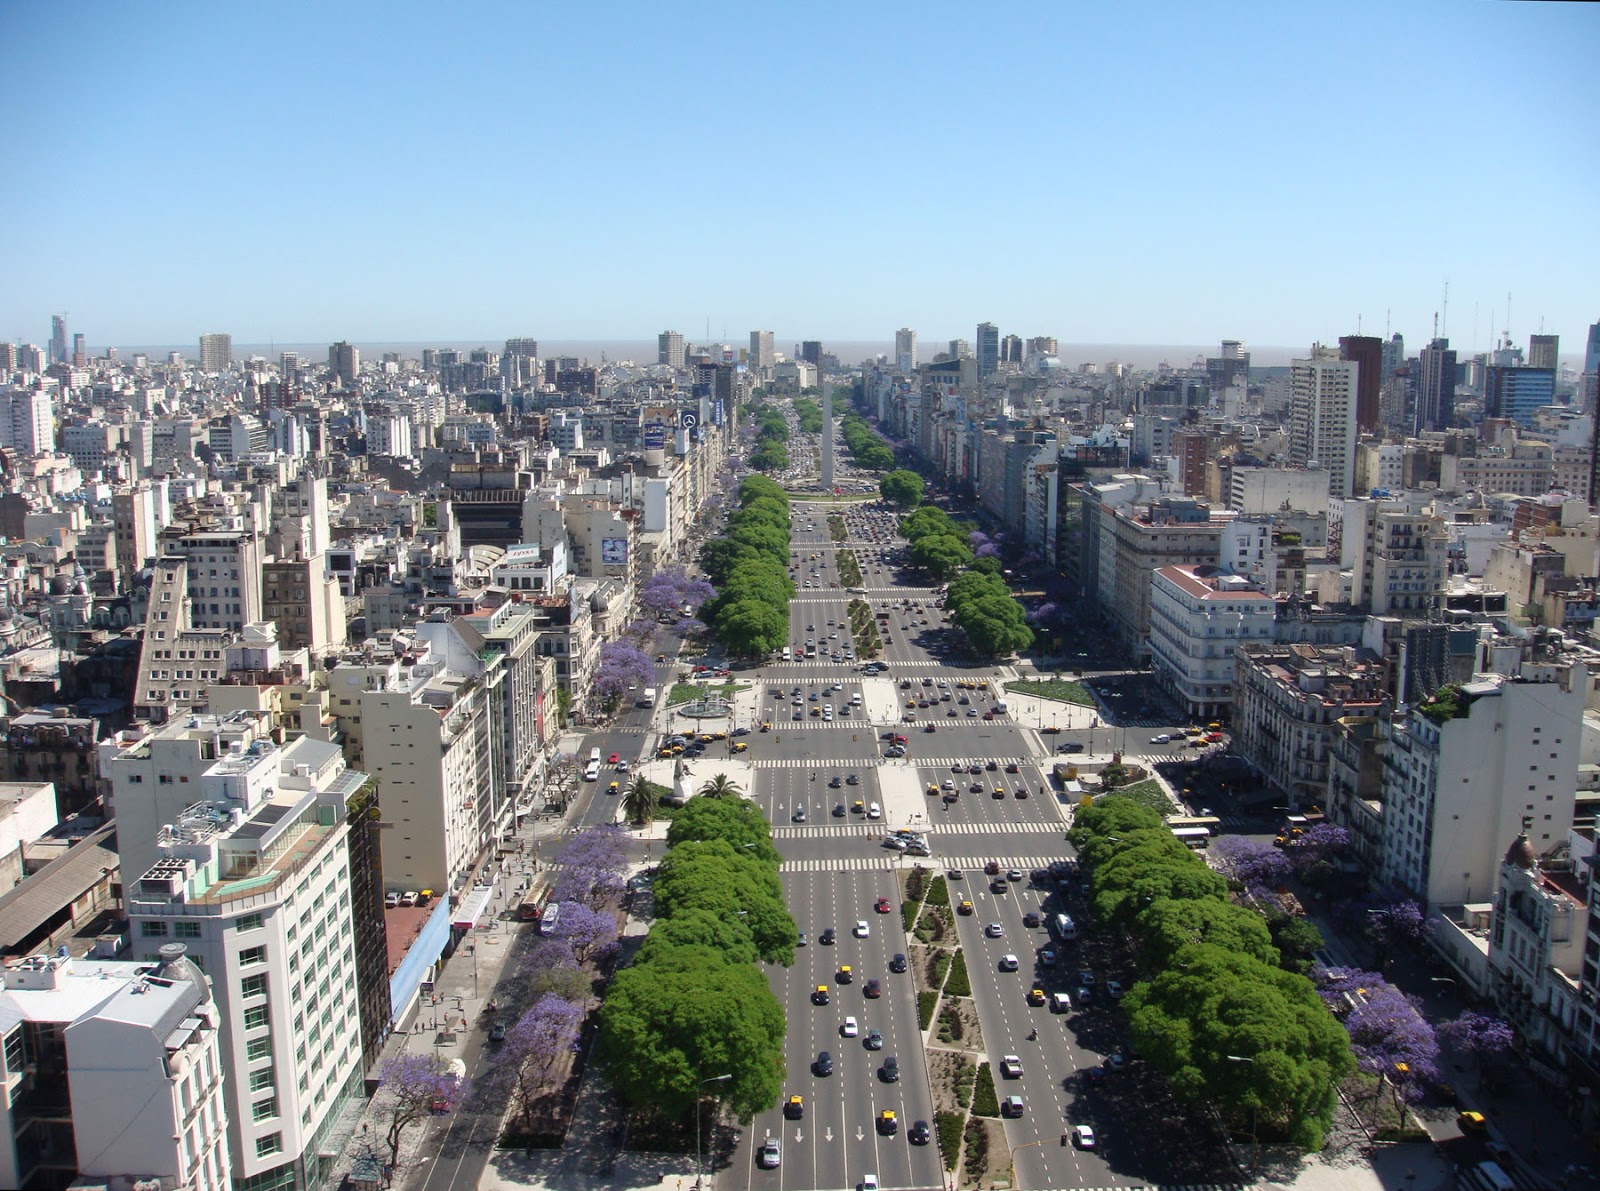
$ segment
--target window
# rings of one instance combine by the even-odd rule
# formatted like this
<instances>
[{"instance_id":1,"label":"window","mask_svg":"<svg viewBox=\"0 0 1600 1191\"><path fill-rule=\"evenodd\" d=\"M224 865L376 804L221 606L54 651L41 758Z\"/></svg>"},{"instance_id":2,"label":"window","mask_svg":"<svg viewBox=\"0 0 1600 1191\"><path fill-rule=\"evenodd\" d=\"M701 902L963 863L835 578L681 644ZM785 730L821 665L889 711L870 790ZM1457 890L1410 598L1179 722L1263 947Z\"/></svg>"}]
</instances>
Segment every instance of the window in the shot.
<instances>
[{"instance_id":1,"label":"window","mask_svg":"<svg viewBox=\"0 0 1600 1191\"><path fill-rule=\"evenodd\" d=\"M201 924L195 922L179 921L174 924L174 935L178 938L196 939L201 937Z\"/></svg>"},{"instance_id":2,"label":"window","mask_svg":"<svg viewBox=\"0 0 1600 1191\"><path fill-rule=\"evenodd\" d=\"M255 1145L257 1157L265 1157L281 1153L283 1148L281 1133L275 1132L256 1139Z\"/></svg>"},{"instance_id":3,"label":"window","mask_svg":"<svg viewBox=\"0 0 1600 1191\"><path fill-rule=\"evenodd\" d=\"M167 923L159 920L146 920L141 922L141 937L149 938L164 937L168 935Z\"/></svg>"},{"instance_id":4,"label":"window","mask_svg":"<svg viewBox=\"0 0 1600 1191\"><path fill-rule=\"evenodd\" d=\"M247 1062L253 1062L270 1057L271 1049L271 1042L269 1038L258 1038L247 1042Z\"/></svg>"},{"instance_id":5,"label":"window","mask_svg":"<svg viewBox=\"0 0 1600 1191\"><path fill-rule=\"evenodd\" d=\"M268 977L266 973L246 977L241 983L241 995L246 998L262 996L266 996L268 992Z\"/></svg>"},{"instance_id":6,"label":"window","mask_svg":"<svg viewBox=\"0 0 1600 1191\"><path fill-rule=\"evenodd\" d=\"M235 927L237 931L246 931L260 928L263 924L263 918L259 912L242 915L236 920Z\"/></svg>"},{"instance_id":7,"label":"window","mask_svg":"<svg viewBox=\"0 0 1600 1191\"><path fill-rule=\"evenodd\" d=\"M249 1091L254 1092L273 1089L275 1082L274 1070L271 1066L249 1073Z\"/></svg>"},{"instance_id":8,"label":"window","mask_svg":"<svg viewBox=\"0 0 1600 1191\"><path fill-rule=\"evenodd\" d=\"M266 1027L269 1022L269 1008L263 1004L245 1009L243 1016L244 1027L246 1030Z\"/></svg>"},{"instance_id":9,"label":"window","mask_svg":"<svg viewBox=\"0 0 1600 1191\"><path fill-rule=\"evenodd\" d=\"M241 967L263 964L267 962L267 950L264 945L247 948L240 951L238 961Z\"/></svg>"},{"instance_id":10,"label":"window","mask_svg":"<svg viewBox=\"0 0 1600 1191\"><path fill-rule=\"evenodd\" d=\"M272 1097L252 1104L252 1121L258 1122L276 1117L278 1113L276 1098Z\"/></svg>"}]
</instances>

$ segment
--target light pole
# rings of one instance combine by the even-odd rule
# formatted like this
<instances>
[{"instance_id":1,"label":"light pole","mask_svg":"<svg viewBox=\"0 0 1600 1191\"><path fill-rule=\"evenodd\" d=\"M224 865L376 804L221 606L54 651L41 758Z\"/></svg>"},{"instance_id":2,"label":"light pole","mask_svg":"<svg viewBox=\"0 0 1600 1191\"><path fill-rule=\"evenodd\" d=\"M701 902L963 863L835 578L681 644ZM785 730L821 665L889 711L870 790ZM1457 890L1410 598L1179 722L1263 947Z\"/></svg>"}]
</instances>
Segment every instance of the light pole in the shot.
<instances>
[{"instance_id":1,"label":"light pole","mask_svg":"<svg viewBox=\"0 0 1600 1191\"><path fill-rule=\"evenodd\" d=\"M1252 1176L1257 1171L1258 1163L1257 1115L1256 1096L1252 1089L1251 1116L1251 1133L1252 1137L1251 1168ZM1225 1056L1228 1062L1249 1064L1253 1067L1255 1063L1254 1058L1229 1054Z\"/></svg>"},{"instance_id":2,"label":"light pole","mask_svg":"<svg viewBox=\"0 0 1600 1191\"><path fill-rule=\"evenodd\" d=\"M703 1185L703 1174L701 1154L701 1135L700 1104L699 1089L710 1083L723 1082L733 1079L731 1072L701 1080L697 1085L694 1107L695 1113L696 1161L696 1184L697 1191Z\"/></svg>"}]
</instances>

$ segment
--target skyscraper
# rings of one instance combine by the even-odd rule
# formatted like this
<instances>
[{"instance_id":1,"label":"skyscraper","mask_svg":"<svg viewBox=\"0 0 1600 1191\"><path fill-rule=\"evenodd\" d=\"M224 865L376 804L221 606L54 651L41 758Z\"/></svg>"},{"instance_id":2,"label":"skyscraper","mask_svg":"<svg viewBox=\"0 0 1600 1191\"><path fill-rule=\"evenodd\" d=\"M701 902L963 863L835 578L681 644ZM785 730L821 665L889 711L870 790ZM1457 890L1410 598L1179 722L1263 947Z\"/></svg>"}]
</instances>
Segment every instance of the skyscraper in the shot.
<instances>
[{"instance_id":1,"label":"skyscraper","mask_svg":"<svg viewBox=\"0 0 1600 1191\"><path fill-rule=\"evenodd\" d=\"M74 333L73 338L72 363L74 368L84 368L87 362L85 336L81 333Z\"/></svg>"},{"instance_id":2,"label":"skyscraper","mask_svg":"<svg viewBox=\"0 0 1600 1191\"><path fill-rule=\"evenodd\" d=\"M219 373L227 370L231 363L231 335L222 333L201 334L199 341L199 365L202 372L209 373Z\"/></svg>"},{"instance_id":3,"label":"skyscraper","mask_svg":"<svg viewBox=\"0 0 1600 1191\"><path fill-rule=\"evenodd\" d=\"M771 330L763 331L751 331L749 337L750 342L748 365L752 370L770 370L775 364L774 334Z\"/></svg>"},{"instance_id":4,"label":"skyscraper","mask_svg":"<svg viewBox=\"0 0 1600 1191\"><path fill-rule=\"evenodd\" d=\"M1384 342L1381 362L1382 370L1381 382L1387 383L1390 378L1405 365L1406 359L1404 337L1396 332L1390 339Z\"/></svg>"},{"instance_id":5,"label":"skyscraper","mask_svg":"<svg viewBox=\"0 0 1600 1191\"><path fill-rule=\"evenodd\" d=\"M533 360L538 358L539 352L538 342L535 338L527 337L512 337L505 341L504 355L521 357L526 360Z\"/></svg>"},{"instance_id":6,"label":"skyscraper","mask_svg":"<svg viewBox=\"0 0 1600 1191\"><path fill-rule=\"evenodd\" d=\"M48 364L66 363L68 359L67 335L65 315L58 314L51 317L51 336L49 341L48 358Z\"/></svg>"},{"instance_id":7,"label":"skyscraper","mask_svg":"<svg viewBox=\"0 0 1600 1191\"><path fill-rule=\"evenodd\" d=\"M1383 341L1375 336L1347 335L1339 338L1340 359L1357 363L1359 367L1357 390L1356 414L1358 433L1367 433L1376 428L1379 421L1379 401L1383 372L1382 364L1384 351Z\"/></svg>"},{"instance_id":8,"label":"skyscraper","mask_svg":"<svg viewBox=\"0 0 1600 1191\"><path fill-rule=\"evenodd\" d=\"M1416 431L1445 429L1453 423L1457 368L1457 356L1446 338L1435 338L1421 351L1420 362L1421 377L1418 384L1416 402Z\"/></svg>"},{"instance_id":9,"label":"skyscraper","mask_svg":"<svg viewBox=\"0 0 1600 1191\"><path fill-rule=\"evenodd\" d=\"M1009 334L1001 339L1000 350L1000 359L1003 363L1021 365L1023 357L1023 342L1019 335Z\"/></svg>"},{"instance_id":10,"label":"skyscraper","mask_svg":"<svg viewBox=\"0 0 1600 1191\"><path fill-rule=\"evenodd\" d=\"M353 386L359 373L359 349L345 341L339 341L329 347L328 366L329 370L342 385Z\"/></svg>"},{"instance_id":11,"label":"skyscraper","mask_svg":"<svg viewBox=\"0 0 1600 1191\"><path fill-rule=\"evenodd\" d=\"M801 359L805 362L811 364L819 370L819 384L821 379L820 374L823 353L821 341L803 341L801 345Z\"/></svg>"},{"instance_id":12,"label":"skyscraper","mask_svg":"<svg viewBox=\"0 0 1600 1191\"><path fill-rule=\"evenodd\" d=\"M1507 418L1526 428L1531 427L1534 410L1554 404L1555 370L1547 367L1505 367L1491 365L1486 369L1484 391L1484 416L1488 418Z\"/></svg>"},{"instance_id":13,"label":"skyscraper","mask_svg":"<svg viewBox=\"0 0 1600 1191\"><path fill-rule=\"evenodd\" d=\"M1352 495L1357 431L1356 413L1359 367L1355 361L1338 359L1332 350L1316 344L1310 357L1291 361L1290 428L1289 446L1291 463L1297 466L1317 465L1329 471L1329 497L1345 498Z\"/></svg>"},{"instance_id":14,"label":"skyscraper","mask_svg":"<svg viewBox=\"0 0 1600 1191\"><path fill-rule=\"evenodd\" d=\"M658 364L680 369L685 366L685 343L683 335L676 331L663 331L658 336Z\"/></svg>"},{"instance_id":15,"label":"skyscraper","mask_svg":"<svg viewBox=\"0 0 1600 1191\"><path fill-rule=\"evenodd\" d=\"M988 376L997 370L1000 358L1000 335L998 327L994 324L986 322L978 325L976 329L976 354L980 378Z\"/></svg>"},{"instance_id":16,"label":"skyscraper","mask_svg":"<svg viewBox=\"0 0 1600 1191\"><path fill-rule=\"evenodd\" d=\"M1527 366L1535 368L1547 368L1555 372L1559 367L1558 359L1559 353L1559 335L1534 334L1530 336Z\"/></svg>"},{"instance_id":17,"label":"skyscraper","mask_svg":"<svg viewBox=\"0 0 1600 1191\"><path fill-rule=\"evenodd\" d=\"M1588 332L1586 347L1584 369L1585 373L1600 373L1600 322L1591 325Z\"/></svg>"},{"instance_id":18,"label":"skyscraper","mask_svg":"<svg viewBox=\"0 0 1600 1191\"><path fill-rule=\"evenodd\" d=\"M948 342L948 353L951 358L957 360L970 357L972 353L970 343L963 339L953 339Z\"/></svg>"},{"instance_id":19,"label":"skyscraper","mask_svg":"<svg viewBox=\"0 0 1600 1191\"><path fill-rule=\"evenodd\" d=\"M917 345L917 333L914 329L902 328L895 333L895 368L902 373L911 373L916 367Z\"/></svg>"}]
</instances>

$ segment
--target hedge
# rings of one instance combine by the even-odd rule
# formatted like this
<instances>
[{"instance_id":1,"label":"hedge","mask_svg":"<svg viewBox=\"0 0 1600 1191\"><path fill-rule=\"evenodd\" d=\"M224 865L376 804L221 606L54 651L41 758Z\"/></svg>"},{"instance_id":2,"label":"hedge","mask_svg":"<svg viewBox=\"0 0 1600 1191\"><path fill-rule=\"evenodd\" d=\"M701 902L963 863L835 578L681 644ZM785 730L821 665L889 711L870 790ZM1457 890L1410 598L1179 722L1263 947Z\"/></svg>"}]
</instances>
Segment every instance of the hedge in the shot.
<instances>
[{"instance_id":1,"label":"hedge","mask_svg":"<svg viewBox=\"0 0 1600 1191\"><path fill-rule=\"evenodd\" d=\"M965 1123L965 1115L952 1112L936 1112L935 1119L940 1150L946 1170L954 1171L959 1157L962 1134Z\"/></svg>"},{"instance_id":2,"label":"hedge","mask_svg":"<svg viewBox=\"0 0 1600 1191\"><path fill-rule=\"evenodd\" d=\"M938 991L925 990L918 992L917 996L919 1027L925 1033L932 1023L938 1000Z\"/></svg>"},{"instance_id":3,"label":"hedge","mask_svg":"<svg viewBox=\"0 0 1600 1191\"><path fill-rule=\"evenodd\" d=\"M992 1117L999 1117L999 1102L991 1068L987 1061L978 1065L977 1079L972 1110L973 1116Z\"/></svg>"},{"instance_id":4,"label":"hedge","mask_svg":"<svg viewBox=\"0 0 1600 1191\"><path fill-rule=\"evenodd\" d=\"M944 988L946 995L954 997L971 997L971 989L970 980L963 952L958 949L954 954L951 968L946 980Z\"/></svg>"},{"instance_id":5,"label":"hedge","mask_svg":"<svg viewBox=\"0 0 1600 1191\"><path fill-rule=\"evenodd\" d=\"M911 932L916 921L919 908L919 902L912 900L902 901L902 909L903 929L907 934Z\"/></svg>"},{"instance_id":6,"label":"hedge","mask_svg":"<svg viewBox=\"0 0 1600 1191\"><path fill-rule=\"evenodd\" d=\"M930 884L925 899L928 904L934 906L949 906L948 888L945 877L941 875L934 878Z\"/></svg>"}]
</instances>

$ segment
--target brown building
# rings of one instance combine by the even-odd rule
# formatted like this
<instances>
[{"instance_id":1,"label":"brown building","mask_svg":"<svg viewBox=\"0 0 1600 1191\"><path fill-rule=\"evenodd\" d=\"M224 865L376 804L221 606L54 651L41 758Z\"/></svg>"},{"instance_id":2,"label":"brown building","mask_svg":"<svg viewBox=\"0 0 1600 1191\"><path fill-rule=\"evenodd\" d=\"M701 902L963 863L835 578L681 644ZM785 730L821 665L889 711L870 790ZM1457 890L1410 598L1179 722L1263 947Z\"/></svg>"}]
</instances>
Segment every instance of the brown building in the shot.
<instances>
[{"instance_id":1,"label":"brown building","mask_svg":"<svg viewBox=\"0 0 1600 1191\"><path fill-rule=\"evenodd\" d=\"M1381 387L1384 379L1382 375L1383 341L1376 337L1359 335L1347 335L1339 338L1340 359L1358 363L1356 403L1357 434L1365 434L1375 429L1379 423Z\"/></svg>"},{"instance_id":2,"label":"brown building","mask_svg":"<svg viewBox=\"0 0 1600 1191\"><path fill-rule=\"evenodd\" d=\"M98 722L95 718L73 716L65 707L56 712L29 712L0 718L0 783L54 783L57 810L61 819L99 804L101 796L96 746Z\"/></svg>"}]
</instances>

